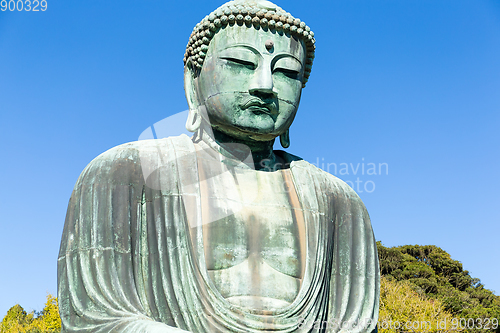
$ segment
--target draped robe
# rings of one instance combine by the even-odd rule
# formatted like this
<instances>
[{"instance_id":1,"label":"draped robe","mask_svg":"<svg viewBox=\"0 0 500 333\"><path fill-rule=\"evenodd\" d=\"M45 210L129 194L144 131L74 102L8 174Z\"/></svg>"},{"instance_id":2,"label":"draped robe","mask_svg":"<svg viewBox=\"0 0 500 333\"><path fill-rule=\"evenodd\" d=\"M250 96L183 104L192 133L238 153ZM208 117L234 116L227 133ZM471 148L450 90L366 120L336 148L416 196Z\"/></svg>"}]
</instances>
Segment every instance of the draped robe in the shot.
<instances>
[{"instance_id":1,"label":"draped robe","mask_svg":"<svg viewBox=\"0 0 500 333\"><path fill-rule=\"evenodd\" d=\"M195 143L185 135L163 139L133 142L116 147L100 155L87 166L78 179L69 203L58 261L58 299L64 332L263 332L375 332L378 315L380 281L377 251L369 216L360 198L349 186L337 178L302 160L284 152L276 152L289 163L294 186L304 213L306 229L306 267L300 291L294 302L285 308L264 312L245 310L226 301L211 281L206 268L203 247L203 229L200 220L201 200Z\"/></svg>"}]
</instances>

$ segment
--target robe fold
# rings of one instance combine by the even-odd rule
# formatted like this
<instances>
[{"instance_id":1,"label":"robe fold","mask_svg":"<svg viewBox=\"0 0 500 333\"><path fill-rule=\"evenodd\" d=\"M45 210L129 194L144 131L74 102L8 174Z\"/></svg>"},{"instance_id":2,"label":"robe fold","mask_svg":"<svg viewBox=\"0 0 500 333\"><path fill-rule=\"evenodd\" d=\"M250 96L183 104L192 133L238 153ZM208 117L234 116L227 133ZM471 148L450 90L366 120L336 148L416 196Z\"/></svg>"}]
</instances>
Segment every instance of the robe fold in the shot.
<instances>
[{"instance_id":1,"label":"robe fold","mask_svg":"<svg viewBox=\"0 0 500 333\"><path fill-rule=\"evenodd\" d=\"M289 306L268 312L246 310L230 303L223 298L208 275L203 247L202 209L196 147L189 137L183 135L171 138L133 142L116 147L100 155L87 166L78 179L69 203L58 261L58 299L64 332L122 332L200 332L376 332L380 278L376 245L368 214L358 195L344 182L312 165L284 152L278 153L289 162L294 186L303 211L306 228L306 266L299 294Z\"/></svg>"}]
</instances>

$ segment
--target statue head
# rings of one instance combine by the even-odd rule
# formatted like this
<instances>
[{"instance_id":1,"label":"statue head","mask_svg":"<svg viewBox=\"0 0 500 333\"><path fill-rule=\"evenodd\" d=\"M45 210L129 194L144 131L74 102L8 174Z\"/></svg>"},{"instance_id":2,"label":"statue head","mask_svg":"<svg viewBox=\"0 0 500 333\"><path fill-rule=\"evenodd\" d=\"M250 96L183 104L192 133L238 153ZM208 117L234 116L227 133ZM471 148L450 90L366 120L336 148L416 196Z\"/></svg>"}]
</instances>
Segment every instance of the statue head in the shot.
<instances>
[{"instance_id":1,"label":"statue head","mask_svg":"<svg viewBox=\"0 0 500 333\"><path fill-rule=\"evenodd\" d=\"M314 34L306 24L270 2L261 0L237 0L228 2L203 19L194 29L189 41L184 59L185 67L185 89L190 109L190 116L187 123L188 130L196 130L201 121L206 121L215 129L234 138L245 140L270 141L280 135L283 147L288 146L288 131L297 111L302 89L307 81L311 71L315 47Z\"/></svg>"}]
</instances>

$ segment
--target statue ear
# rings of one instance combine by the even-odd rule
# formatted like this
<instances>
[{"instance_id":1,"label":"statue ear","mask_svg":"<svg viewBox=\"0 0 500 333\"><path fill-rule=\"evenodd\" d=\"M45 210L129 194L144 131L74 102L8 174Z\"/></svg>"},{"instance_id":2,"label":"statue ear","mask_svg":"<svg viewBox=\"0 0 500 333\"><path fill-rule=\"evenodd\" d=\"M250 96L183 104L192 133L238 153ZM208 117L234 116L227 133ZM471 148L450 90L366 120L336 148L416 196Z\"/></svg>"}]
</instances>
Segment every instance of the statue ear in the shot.
<instances>
[{"instance_id":1,"label":"statue ear","mask_svg":"<svg viewBox=\"0 0 500 333\"><path fill-rule=\"evenodd\" d=\"M197 78L193 64L189 58L185 66L184 73L184 88L186 97L188 104L190 110L194 110L199 107L199 103L196 90Z\"/></svg>"},{"instance_id":2,"label":"statue ear","mask_svg":"<svg viewBox=\"0 0 500 333\"><path fill-rule=\"evenodd\" d=\"M199 129L202 120L202 116L200 108L200 104L198 99L197 90L197 81L198 77L195 72L194 68L190 59L189 59L185 65L184 76L184 86L186 97L188 103L189 109L189 113L188 118L186 122L186 129L191 132L195 132Z\"/></svg>"}]
</instances>

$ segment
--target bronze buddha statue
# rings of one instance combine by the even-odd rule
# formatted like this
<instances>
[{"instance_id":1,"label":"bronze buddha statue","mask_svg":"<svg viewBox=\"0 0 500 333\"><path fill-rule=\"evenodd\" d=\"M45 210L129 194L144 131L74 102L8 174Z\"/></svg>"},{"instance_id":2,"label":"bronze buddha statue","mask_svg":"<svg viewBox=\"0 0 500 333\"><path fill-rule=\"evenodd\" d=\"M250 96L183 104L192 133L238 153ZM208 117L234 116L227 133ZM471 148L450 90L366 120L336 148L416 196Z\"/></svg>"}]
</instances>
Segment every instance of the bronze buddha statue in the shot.
<instances>
[{"instance_id":1,"label":"bronze buddha statue","mask_svg":"<svg viewBox=\"0 0 500 333\"><path fill-rule=\"evenodd\" d=\"M58 269L60 311L65 332L375 332L378 315L379 273L377 250L368 214L360 198L347 184L294 155L272 149L276 137L286 149L290 143L289 128L297 111L302 90L310 74L315 48L314 35L307 25L268 1L238 0L225 3L196 26L190 39L185 56L185 89L190 111L186 126L195 135L128 143L111 149L94 159L81 174L70 200L61 246Z\"/></svg>"}]
</instances>

